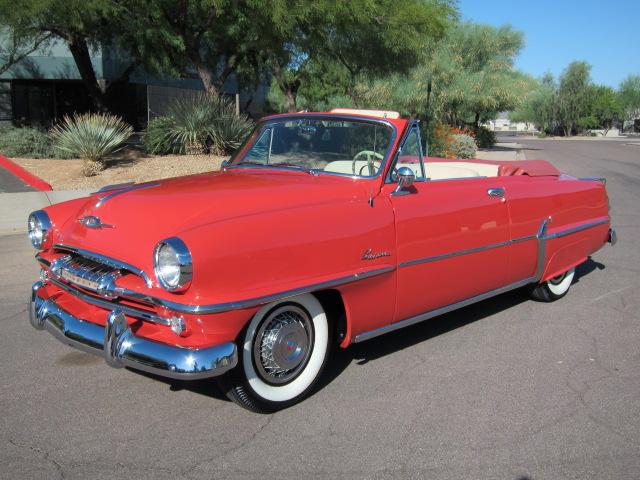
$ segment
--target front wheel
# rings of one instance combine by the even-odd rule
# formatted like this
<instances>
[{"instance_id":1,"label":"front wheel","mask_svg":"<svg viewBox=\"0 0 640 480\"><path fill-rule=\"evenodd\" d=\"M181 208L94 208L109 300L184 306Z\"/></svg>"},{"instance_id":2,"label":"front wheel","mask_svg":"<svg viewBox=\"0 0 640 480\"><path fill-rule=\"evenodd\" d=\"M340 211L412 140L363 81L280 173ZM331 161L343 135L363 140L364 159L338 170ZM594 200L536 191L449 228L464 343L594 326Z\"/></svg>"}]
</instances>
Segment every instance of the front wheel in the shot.
<instances>
[{"instance_id":1,"label":"front wheel","mask_svg":"<svg viewBox=\"0 0 640 480\"><path fill-rule=\"evenodd\" d=\"M552 278L542 283L533 286L530 291L530 296L535 300L546 302L551 302L559 299L566 295L572 283L576 269L570 269L562 274Z\"/></svg>"},{"instance_id":2,"label":"front wheel","mask_svg":"<svg viewBox=\"0 0 640 480\"><path fill-rule=\"evenodd\" d=\"M259 310L249 324L243 337L238 367L220 380L220 384L228 397L241 406L255 412L272 412L292 405L303 399L311 390L319 377L328 357L329 339L329 327L327 317L319 301L312 294L305 294L285 301L272 303Z\"/></svg>"}]
</instances>

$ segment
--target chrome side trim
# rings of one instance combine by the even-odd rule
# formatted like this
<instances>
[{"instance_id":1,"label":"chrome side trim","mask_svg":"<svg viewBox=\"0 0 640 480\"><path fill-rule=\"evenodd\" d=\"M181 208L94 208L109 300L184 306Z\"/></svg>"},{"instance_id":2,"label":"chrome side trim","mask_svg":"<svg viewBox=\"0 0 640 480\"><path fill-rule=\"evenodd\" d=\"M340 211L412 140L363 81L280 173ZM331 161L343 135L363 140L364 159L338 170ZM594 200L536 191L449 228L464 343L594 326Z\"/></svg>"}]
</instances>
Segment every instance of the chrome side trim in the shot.
<instances>
[{"instance_id":1,"label":"chrome side trim","mask_svg":"<svg viewBox=\"0 0 640 480\"><path fill-rule=\"evenodd\" d=\"M549 217L543 220L535 237L537 240L537 253L536 270L533 278L537 281L541 279L544 272L546 256L546 232L548 224L551 222L552 218L550 215Z\"/></svg>"},{"instance_id":2,"label":"chrome side trim","mask_svg":"<svg viewBox=\"0 0 640 480\"><path fill-rule=\"evenodd\" d=\"M87 303L109 310L118 309L129 316L137 318L154 323L169 326L171 325L170 320L157 315L151 312L124 305L104 299L97 298L90 295L86 294L79 290L51 277L47 280L57 287Z\"/></svg>"},{"instance_id":3,"label":"chrome side trim","mask_svg":"<svg viewBox=\"0 0 640 480\"><path fill-rule=\"evenodd\" d=\"M506 241L472 248L458 251L450 252L434 256L420 258L404 262L399 263L399 267L406 267L455 257L479 252L496 248L498 248L521 242L532 240L538 238L534 235L523 237Z\"/></svg>"},{"instance_id":4,"label":"chrome side trim","mask_svg":"<svg viewBox=\"0 0 640 480\"><path fill-rule=\"evenodd\" d=\"M106 328L76 317L61 308L51 299L46 300L37 295L43 284L38 281L32 288L29 308L31 324L37 329L46 330L63 343L91 354L103 356L109 365L116 367L128 367L149 372L164 377L185 380L193 380L218 376L234 368L238 361L238 353L235 343L229 342L207 348L191 349L165 344L137 336L132 332L122 312L118 310L111 311L108 315Z\"/></svg>"},{"instance_id":5,"label":"chrome side trim","mask_svg":"<svg viewBox=\"0 0 640 480\"><path fill-rule=\"evenodd\" d=\"M535 281L533 277L525 279L466 299L425 313L366 332L360 334L355 337L354 342L358 343L398 329L406 327L469 305L526 285Z\"/></svg>"},{"instance_id":6,"label":"chrome side trim","mask_svg":"<svg viewBox=\"0 0 640 480\"><path fill-rule=\"evenodd\" d=\"M129 298L149 303L167 308L175 312L190 314L211 314L254 307L289 298L302 294L334 287L394 271L395 267L390 266L351 275L324 282L317 283L302 287L255 298L226 303L203 305L189 305L178 303L128 290L124 290L122 294L123 298Z\"/></svg>"},{"instance_id":7,"label":"chrome side trim","mask_svg":"<svg viewBox=\"0 0 640 480\"><path fill-rule=\"evenodd\" d=\"M71 252L85 257L115 268L126 270L143 278L147 287L152 288L152 283L148 275L143 270L125 262L103 255L79 248L64 244L55 244L53 248L60 250Z\"/></svg>"},{"instance_id":8,"label":"chrome side trim","mask_svg":"<svg viewBox=\"0 0 640 480\"><path fill-rule=\"evenodd\" d=\"M531 240L538 239L538 256L544 257L546 248L546 240L558 238L568 235L609 222L609 219L604 219L587 223L548 235L546 233L548 224L551 220L551 216L542 222L538 231L535 235L531 235L496 243L463 250L455 251L428 257L424 257L399 263L398 267L406 267L445 259L479 252L496 248L504 247L509 245Z\"/></svg>"},{"instance_id":9,"label":"chrome side trim","mask_svg":"<svg viewBox=\"0 0 640 480\"><path fill-rule=\"evenodd\" d=\"M191 305L179 303L149 295L144 293L118 287L118 294L119 298L127 299L158 307L163 307L177 313L192 314L212 314L254 307L303 294L326 289L391 272L395 270L394 266L389 266L343 277L302 287L255 298L224 303L203 305ZM108 309L119 308L129 315L168 325L165 320L157 316L153 319L140 317L144 311L135 309L137 315L126 310L130 308L114 302L104 301L85 294L70 286L61 283L54 279L50 279L56 286L60 287L86 301Z\"/></svg>"},{"instance_id":10,"label":"chrome side trim","mask_svg":"<svg viewBox=\"0 0 640 480\"><path fill-rule=\"evenodd\" d=\"M358 343L384 334L443 314L518 288L534 283L539 282L543 275L546 264L546 242L551 239L558 238L568 235L609 222L610 218L585 223L579 226L563 230L550 235L546 235L547 227L553 218L549 217L542 221L536 236L523 237L507 242L503 242L482 247L445 254L435 257L429 257L408 262L398 265L405 266L432 261L503 246L523 241L537 239L537 249L536 270L534 276L501 287L428 312L356 335L353 343Z\"/></svg>"},{"instance_id":11,"label":"chrome side trim","mask_svg":"<svg viewBox=\"0 0 640 480\"><path fill-rule=\"evenodd\" d=\"M596 221L589 222L578 226L556 232L552 234L545 236L546 240L551 239L559 238L575 233L597 226L610 222L609 218Z\"/></svg>"},{"instance_id":12,"label":"chrome side trim","mask_svg":"<svg viewBox=\"0 0 640 480\"><path fill-rule=\"evenodd\" d=\"M112 191L108 194L101 198L95 205L97 209L108 201L116 196L136 190L144 189L149 188L156 187L160 185L159 183L151 183L149 184L133 185L128 187L120 188Z\"/></svg>"}]
</instances>

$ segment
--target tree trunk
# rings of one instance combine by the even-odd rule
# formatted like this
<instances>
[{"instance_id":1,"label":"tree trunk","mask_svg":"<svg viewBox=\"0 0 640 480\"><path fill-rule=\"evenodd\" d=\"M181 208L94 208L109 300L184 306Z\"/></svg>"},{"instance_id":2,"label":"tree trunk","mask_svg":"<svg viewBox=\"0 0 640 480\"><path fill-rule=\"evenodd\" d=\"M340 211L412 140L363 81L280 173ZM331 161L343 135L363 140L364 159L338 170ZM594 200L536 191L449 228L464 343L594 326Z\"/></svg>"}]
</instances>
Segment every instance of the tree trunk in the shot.
<instances>
[{"instance_id":1,"label":"tree trunk","mask_svg":"<svg viewBox=\"0 0 640 480\"><path fill-rule=\"evenodd\" d=\"M295 84L295 82L290 82L292 83L287 84L286 89L284 93L287 101L287 110L289 113L293 113L297 111L297 92L298 88Z\"/></svg>"},{"instance_id":2,"label":"tree trunk","mask_svg":"<svg viewBox=\"0 0 640 480\"><path fill-rule=\"evenodd\" d=\"M208 95L217 97L220 93L218 89L215 85L211 72L204 64L199 58L197 59L192 59L192 63L193 63L197 71L199 77L203 83L205 91Z\"/></svg>"},{"instance_id":3,"label":"tree trunk","mask_svg":"<svg viewBox=\"0 0 640 480\"><path fill-rule=\"evenodd\" d=\"M98 83L92 63L87 43L84 37L70 37L67 42L82 80L86 87L95 108L99 111L106 111L106 107L104 103L104 93L101 89Z\"/></svg>"}]
</instances>

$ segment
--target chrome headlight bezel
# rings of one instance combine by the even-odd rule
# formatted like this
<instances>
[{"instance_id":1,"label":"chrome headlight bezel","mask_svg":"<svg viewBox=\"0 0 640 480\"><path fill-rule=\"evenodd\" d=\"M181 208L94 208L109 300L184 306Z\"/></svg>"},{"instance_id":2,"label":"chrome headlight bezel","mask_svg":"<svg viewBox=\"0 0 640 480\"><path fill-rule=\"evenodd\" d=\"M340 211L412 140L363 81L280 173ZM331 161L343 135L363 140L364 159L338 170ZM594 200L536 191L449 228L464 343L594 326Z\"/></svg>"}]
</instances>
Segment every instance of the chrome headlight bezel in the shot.
<instances>
[{"instance_id":1,"label":"chrome headlight bezel","mask_svg":"<svg viewBox=\"0 0 640 480\"><path fill-rule=\"evenodd\" d=\"M179 292L187 290L190 287L193 276L193 265L191 253L185 243L180 239L176 237L172 237L161 241L155 247L153 256L154 264L154 272L160 286L165 289L172 292ZM170 281L162 271L163 265L160 264L161 260L161 253L165 249L170 249L175 259L176 266L180 269L176 281Z\"/></svg>"},{"instance_id":2,"label":"chrome headlight bezel","mask_svg":"<svg viewBox=\"0 0 640 480\"><path fill-rule=\"evenodd\" d=\"M29 216L27 224L28 230L28 237L33 247L39 250L45 250L49 246L51 238L52 223L47 213L42 210L32 212Z\"/></svg>"}]
</instances>

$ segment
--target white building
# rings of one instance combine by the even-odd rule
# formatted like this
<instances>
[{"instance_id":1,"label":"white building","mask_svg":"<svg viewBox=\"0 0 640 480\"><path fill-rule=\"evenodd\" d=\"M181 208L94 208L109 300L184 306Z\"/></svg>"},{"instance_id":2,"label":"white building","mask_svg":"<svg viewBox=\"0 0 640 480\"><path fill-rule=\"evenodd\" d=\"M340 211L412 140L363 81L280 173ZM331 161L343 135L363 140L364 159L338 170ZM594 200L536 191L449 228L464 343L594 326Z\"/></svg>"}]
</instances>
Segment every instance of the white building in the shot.
<instances>
[{"instance_id":1,"label":"white building","mask_svg":"<svg viewBox=\"0 0 640 480\"><path fill-rule=\"evenodd\" d=\"M537 132L536 128L532 123L518 122L512 122L508 117L508 112L501 112L495 120L491 120L483 124L484 126L493 131L498 132L503 131L526 132Z\"/></svg>"}]
</instances>

